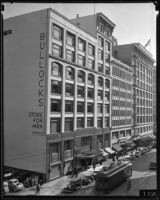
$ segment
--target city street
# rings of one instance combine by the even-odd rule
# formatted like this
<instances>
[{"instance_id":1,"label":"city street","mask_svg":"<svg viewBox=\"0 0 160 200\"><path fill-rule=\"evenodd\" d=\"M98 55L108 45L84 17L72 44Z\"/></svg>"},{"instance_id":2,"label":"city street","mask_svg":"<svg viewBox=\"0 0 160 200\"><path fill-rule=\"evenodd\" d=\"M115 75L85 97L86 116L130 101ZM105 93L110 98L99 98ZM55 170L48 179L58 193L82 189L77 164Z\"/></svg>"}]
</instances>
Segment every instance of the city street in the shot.
<instances>
[{"instance_id":1,"label":"city street","mask_svg":"<svg viewBox=\"0 0 160 200\"><path fill-rule=\"evenodd\" d=\"M128 187L127 182L125 181L114 189L108 194L105 194L105 192L99 191L95 191L93 182L91 186L91 184L86 188L80 190L73 194L78 195L113 195L119 195L138 196L139 194L139 190L142 189L156 189L157 187L156 181L157 183L156 174L156 170L149 170L149 167L150 161L156 161L156 149L152 149L151 151L134 160L133 163L133 174L131 178L131 187L129 190Z\"/></svg>"},{"instance_id":2,"label":"city street","mask_svg":"<svg viewBox=\"0 0 160 200\"><path fill-rule=\"evenodd\" d=\"M156 161L156 149L152 149L150 152L146 153L133 161L133 174L131 178L131 188L129 189L126 181L122 182L122 184L113 189L109 194L105 194L105 192L99 191L95 191L94 187L95 183L96 182L93 182L86 186L81 186L83 187L79 190L71 194L62 194L61 191L67 184L71 178L67 176L62 177L58 179L51 181L41 186L41 190L39 195L48 195L52 196L57 195L94 195L92 196L99 195L97 196L104 195L119 195L138 196L139 194L139 189L155 189L157 188L156 179L156 170L149 170L149 167L150 161ZM35 195L35 189L33 188L24 188L24 190L19 192L13 193L9 192L7 195Z\"/></svg>"}]
</instances>

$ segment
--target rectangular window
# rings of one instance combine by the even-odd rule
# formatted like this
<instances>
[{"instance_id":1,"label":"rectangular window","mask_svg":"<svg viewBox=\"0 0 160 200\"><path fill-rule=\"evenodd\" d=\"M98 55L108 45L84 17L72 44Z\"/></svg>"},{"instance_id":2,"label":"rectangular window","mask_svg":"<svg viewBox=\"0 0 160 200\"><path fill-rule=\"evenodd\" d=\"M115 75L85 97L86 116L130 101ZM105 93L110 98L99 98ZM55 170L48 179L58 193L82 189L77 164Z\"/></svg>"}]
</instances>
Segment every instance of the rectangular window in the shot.
<instances>
[{"instance_id":1,"label":"rectangular window","mask_svg":"<svg viewBox=\"0 0 160 200\"><path fill-rule=\"evenodd\" d=\"M73 118L65 118L65 130L66 132L71 131L73 131Z\"/></svg>"},{"instance_id":2,"label":"rectangular window","mask_svg":"<svg viewBox=\"0 0 160 200\"><path fill-rule=\"evenodd\" d=\"M73 112L73 101L65 101L65 112Z\"/></svg>"},{"instance_id":3,"label":"rectangular window","mask_svg":"<svg viewBox=\"0 0 160 200\"><path fill-rule=\"evenodd\" d=\"M99 90L98 91L98 100L102 100L103 98L103 91Z\"/></svg>"},{"instance_id":4,"label":"rectangular window","mask_svg":"<svg viewBox=\"0 0 160 200\"><path fill-rule=\"evenodd\" d=\"M110 43L106 41L105 42L105 49L106 51L110 51Z\"/></svg>"},{"instance_id":5,"label":"rectangular window","mask_svg":"<svg viewBox=\"0 0 160 200\"><path fill-rule=\"evenodd\" d=\"M75 58L74 53L73 51L67 49L66 52L66 59L71 62L74 62Z\"/></svg>"},{"instance_id":6,"label":"rectangular window","mask_svg":"<svg viewBox=\"0 0 160 200\"><path fill-rule=\"evenodd\" d=\"M82 66L85 66L85 57L81 55L78 55L78 64Z\"/></svg>"},{"instance_id":7,"label":"rectangular window","mask_svg":"<svg viewBox=\"0 0 160 200\"><path fill-rule=\"evenodd\" d=\"M84 97L84 87L82 86L77 86L77 96L80 97Z\"/></svg>"},{"instance_id":8,"label":"rectangular window","mask_svg":"<svg viewBox=\"0 0 160 200\"><path fill-rule=\"evenodd\" d=\"M78 44L78 49L81 51L85 51L85 41L81 39L79 39Z\"/></svg>"},{"instance_id":9,"label":"rectangular window","mask_svg":"<svg viewBox=\"0 0 160 200\"><path fill-rule=\"evenodd\" d=\"M89 69L93 69L94 71L94 61L90 59L88 59L88 67Z\"/></svg>"},{"instance_id":10,"label":"rectangular window","mask_svg":"<svg viewBox=\"0 0 160 200\"><path fill-rule=\"evenodd\" d=\"M109 92L105 92L105 101L109 101Z\"/></svg>"},{"instance_id":11,"label":"rectangular window","mask_svg":"<svg viewBox=\"0 0 160 200\"><path fill-rule=\"evenodd\" d=\"M51 99L51 112L61 112L61 100L59 100Z\"/></svg>"},{"instance_id":12,"label":"rectangular window","mask_svg":"<svg viewBox=\"0 0 160 200\"><path fill-rule=\"evenodd\" d=\"M88 117L87 120L87 127L93 127L93 117Z\"/></svg>"},{"instance_id":13,"label":"rectangular window","mask_svg":"<svg viewBox=\"0 0 160 200\"><path fill-rule=\"evenodd\" d=\"M53 43L52 46L52 55L55 56L62 57L62 47L58 45Z\"/></svg>"},{"instance_id":14,"label":"rectangular window","mask_svg":"<svg viewBox=\"0 0 160 200\"><path fill-rule=\"evenodd\" d=\"M98 128L102 128L102 117L98 117L97 120L97 126Z\"/></svg>"},{"instance_id":15,"label":"rectangular window","mask_svg":"<svg viewBox=\"0 0 160 200\"><path fill-rule=\"evenodd\" d=\"M103 60L103 51L102 50L98 50L98 58L99 60Z\"/></svg>"},{"instance_id":16,"label":"rectangular window","mask_svg":"<svg viewBox=\"0 0 160 200\"><path fill-rule=\"evenodd\" d=\"M60 126L61 122L60 118L51 118L50 121L50 133L59 133L60 131Z\"/></svg>"},{"instance_id":17,"label":"rectangular window","mask_svg":"<svg viewBox=\"0 0 160 200\"><path fill-rule=\"evenodd\" d=\"M77 112L84 113L84 102L77 102Z\"/></svg>"},{"instance_id":18,"label":"rectangular window","mask_svg":"<svg viewBox=\"0 0 160 200\"><path fill-rule=\"evenodd\" d=\"M75 36L72 34L68 32L67 33L66 40L67 44L71 46L75 46Z\"/></svg>"},{"instance_id":19,"label":"rectangular window","mask_svg":"<svg viewBox=\"0 0 160 200\"><path fill-rule=\"evenodd\" d=\"M104 34L105 34L105 28L104 24L100 23L99 24L99 31Z\"/></svg>"},{"instance_id":20,"label":"rectangular window","mask_svg":"<svg viewBox=\"0 0 160 200\"><path fill-rule=\"evenodd\" d=\"M93 103L87 103L87 112L89 113L93 113Z\"/></svg>"},{"instance_id":21,"label":"rectangular window","mask_svg":"<svg viewBox=\"0 0 160 200\"><path fill-rule=\"evenodd\" d=\"M110 68L109 67L105 67L105 73L106 75L110 75Z\"/></svg>"},{"instance_id":22,"label":"rectangular window","mask_svg":"<svg viewBox=\"0 0 160 200\"><path fill-rule=\"evenodd\" d=\"M69 96L74 96L74 85L67 83L66 84L66 95Z\"/></svg>"},{"instance_id":23,"label":"rectangular window","mask_svg":"<svg viewBox=\"0 0 160 200\"><path fill-rule=\"evenodd\" d=\"M99 63L98 64L98 72L104 73L103 72L103 65Z\"/></svg>"},{"instance_id":24,"label":"rectangular window","mask_svg":"<svg viewBox=\"0 0 160 200\"><path fill-rule=\"evenodd\" d=\"M52 93L61 94L61 82L60 81L56 81L52 80L51 83L51 93L54 94Z\"/></svg>"},{"instance_id":25,"label":"rectangular window","mask_svg":"<svg viewBox=\"0 0 160 200\"><path fill-rule=\"evenodd\" d=\"M102 37L98 37L98 45L99 47L103 47L103 38Z\"/></svg>"},{"instance_id":26,"label":"rectangular window","mask_svg":"<svg viewBox=\"0 0 160 200\"><path fill-rule=\"evenodd\" d=\"M94 89L92 88L88 88L88 98L93 98L94 96Z\"/></svg>"},{"instance_id":27,"label":"rectangular window","mask_svg":"<svg viewBox=\"0 0 160 200\"><path fill-rule=\"evenodd\" d=\"M110 61L110 57L109 54L105 53L105 62L109 62Z\"/></svg>"},{"instance_id":28,"label":"rectangular window","mask_svg":"<svg viewBox=\"0 0 160 200\"><path fill-rule=\"evenodd\" d=\"M109 104L105 104L105 113L109 113Z\"/></svg>"},{"instance_id":29,"label":"rectangular window","mask_svg":"<svg viewBox=\"0 0 160 200\"><path fill-rule=\"evenodd\" d=\"M97 111L98 113L102 113L103 104L98 104L97 107Z\"/></svg>"},{"instance_id":30,"label":"rectangular window","mask_svg":"<svg viewBox=\"0 0 160 200\"><path fill-rule=\"evenodd\" d=\"M105 127L109 127L109 117L105 117Z\"/></svg>"},{"instance_id":31,"label":"rectangular window","mask_svg":"<svg viewBox=\"0 0 160 200\"><path fill-rule=\"evenodd\" d=\"M72 140L67 140L65 141L64 142L64 151L71 150L72 150L73 142Z\"/></svg>"},{"instance_id":32,"label":"rectangular window","mask_svg":"<svg viewBox=\"0 0 160 200\"><path fill-rule=\"evenodd\" d=\"M52 28L53 26L52 33L52 37L58 40L62 40L62 28L58 27L58 26L53 24Z\"/></svg>"},{"instance_id":33,"label":"rectangular window","mask_svg":"<svg viewBox=\"0 0 160 200\"><path fill-rule=\"evenodd\" d=\"M94 46L90 44L88 46L88 53L90 56L94 56Z\"/></svg>"},{"instance_id":34,"label":"rectangular window","mask_svg":"<svg viewBox=\"0 0 160 200\"><path fill-rule=\"evenodd\" d=\"M77 128L84 128L84 118L82 117L78 117L77 120Z\"/></svg>"}]
</instances>

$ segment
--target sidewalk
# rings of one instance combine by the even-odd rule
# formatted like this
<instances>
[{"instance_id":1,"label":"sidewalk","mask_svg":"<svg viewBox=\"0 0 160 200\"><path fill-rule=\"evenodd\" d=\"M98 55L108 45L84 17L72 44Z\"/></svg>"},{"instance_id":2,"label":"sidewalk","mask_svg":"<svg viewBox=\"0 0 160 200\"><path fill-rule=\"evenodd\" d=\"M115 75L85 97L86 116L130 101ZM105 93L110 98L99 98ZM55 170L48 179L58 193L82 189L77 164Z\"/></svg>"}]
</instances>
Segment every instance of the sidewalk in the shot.
<instances>
[{"instance_id":1,"label":"sidewalk","mask_svg":"<svg viewBox=\"0 0 160 200\"><path fill-rule=\"evenodd\" d=\"M52 196L56 195L60 195L63 188L66 187L69 182L75 178L71 178L71 174L70 176L65 176L67 175L63 176L54 180L50 181L46 183L41 186L40 187L40 191L39 195L52 195ZM10 193L10 192L6 195L36 195L35 192L35 185L34 187L28 188L24 188L23 190L16 193ZM83 171L78 174L77 178L81 178L83 177L85 173L92 173L94 170L92 165L85 171ZM112 162L112 159L108 159L108 160L102 163L102 165L97 164L95 169L95 171L99 171L103 166L104 165L106 165Z\"/></svg>"}]
</instances>

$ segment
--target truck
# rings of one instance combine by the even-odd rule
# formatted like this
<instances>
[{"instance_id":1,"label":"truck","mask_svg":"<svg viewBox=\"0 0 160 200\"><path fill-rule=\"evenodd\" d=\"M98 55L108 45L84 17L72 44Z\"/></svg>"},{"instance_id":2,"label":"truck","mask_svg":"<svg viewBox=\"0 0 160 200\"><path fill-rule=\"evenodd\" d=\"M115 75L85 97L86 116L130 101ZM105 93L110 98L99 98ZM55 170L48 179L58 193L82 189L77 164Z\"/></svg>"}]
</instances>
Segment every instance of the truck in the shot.
<instances>
[{"instance_id":1,"label":"truck","mask_svg":"<svg viewBox=\"0 0 160 200\"><path fill-rule=\"evenodd\" d=\"M113 166L113 167L106 171L100 171L96 173L95 178L95 189L98 190L102 190L106 192L107 192L111 191L114 187L118 185L122 182L128 178L130 178L132 175L132 163L127 161L123 161L125 162L120 162L117 164Z\"/></svg>"}]
</instances>

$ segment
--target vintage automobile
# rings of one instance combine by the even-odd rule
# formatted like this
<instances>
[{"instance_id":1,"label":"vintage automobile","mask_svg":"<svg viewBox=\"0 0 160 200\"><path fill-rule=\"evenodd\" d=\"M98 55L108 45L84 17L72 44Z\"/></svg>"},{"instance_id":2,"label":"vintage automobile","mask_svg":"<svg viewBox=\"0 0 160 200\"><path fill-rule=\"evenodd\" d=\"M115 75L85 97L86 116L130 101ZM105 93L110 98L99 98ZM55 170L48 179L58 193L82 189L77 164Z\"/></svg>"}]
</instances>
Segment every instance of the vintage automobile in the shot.
<instances>
[{"instance_id":1,"label":"vintage automobile","mask_svg":"<svg viewBox=\"0 0 160 200\"><path fill-rule=\"evenodd\" d=\"M88 173L89 174L85 174L83 179L82 180L82 185L87 185L94 181L94 174Z\"/></svg>"},{"instance_id":2,"label":"vintage automobile","mask_svg":"<svg viewBox=\"0 0 160 200\"><path fill-rule=\"evenodd\" d=\"M152 170L156 170L157 168L157 163L152 161L151 160L149 168Z\"/></svg>"},{"instance_id":3,"label":"vintage automobile","mask_svg":"<svg viewBox=\"0 0 160 200\"><path fill-rule=\"evenodd\" d=\"M81 188L82 186L82 180L80 177L79 179L75 179L70 181L68 185L62 190L62 193L71 193Z\"/></svg>"},{"instance_id":4,"label":"vintage automobile","mask_svg":"<svg viewBox=\"0 0 160 200\"><path fill-rule=\"evenodd\" d=\"M10 191L14 191L14 192L22 190L24 186L23 185L23 184L18 181L19 180L14 178L8 181L8 186Z\"/></svg>"},{"instance_id":5,"label":"vintage automobile","mask_svg":"<svg viewBox=\"0 0 160 200\"><path fill-rule=\"evenodd\" d=\"M8 192L9 192L8 183L9 182L5 181L3 183L3 192L4 194Z\"/></svg>"}]
</instances>

